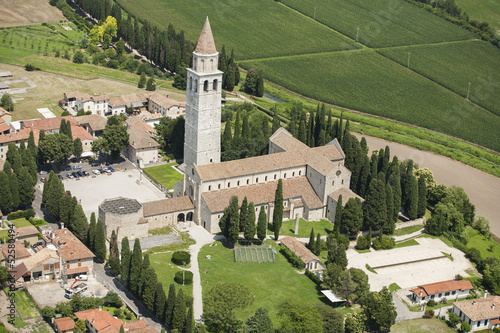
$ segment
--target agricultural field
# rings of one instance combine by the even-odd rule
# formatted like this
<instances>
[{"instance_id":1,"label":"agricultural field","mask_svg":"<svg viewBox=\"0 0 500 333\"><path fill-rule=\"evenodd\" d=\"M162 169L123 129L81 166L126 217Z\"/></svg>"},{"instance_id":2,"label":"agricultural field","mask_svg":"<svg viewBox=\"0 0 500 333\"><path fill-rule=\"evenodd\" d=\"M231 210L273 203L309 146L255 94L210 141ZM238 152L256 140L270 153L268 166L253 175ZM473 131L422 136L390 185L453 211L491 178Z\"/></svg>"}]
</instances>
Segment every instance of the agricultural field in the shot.
<instances>
[{"instance_id":1,"label":"agricultural field","mask_svg":"<svg viewBox=\"0 0 500 333\"><path fill-rule=\"evenodd\" d=\"M54 22L65 19L60 10L58 10L55 6L51 6L48 1L32 0L0 0L0 16L2 19L0 22L0 27L4 27L13 26L34 24L46 22Z\"/></svg>"},{"instance_id":2,"label":"agricultural field","mask_svg":"<svg viewBox=\"0 0 500 333\"><path fill-rule=\"evenodd\" d=\"M463 42L428 45L421 45L404 47L381 49L377 52L407 67L408 55L410 51L410 69L432 80L462 96L467 98L468 84L471 81L470 93L469 97L471 101L491 111L500 116L500 106L498 102L498 96L500 96L500 49L484 41L467 41Z\"/></svg>"},{"instance_id":3,"label":"agricultural field","mask_svg":"<svg viewBox=\"0 0 500 333\"><path fill-rule=\"evenodd\" d=\"M489 23L492 26L498 31L500 31L500 2L496 0L456 0L455 2L457 6L467 13L471 18Z\"/></svg>"},{"instance_id":4,"label":"agricultural field","mask_svg":"<svg viewBox=\"0 0 500 333\"><path fill-rule=\"evenodd\" d=\"M442 42L475 38L474 34L442 19L403 0L394 0L390 1L380 0L369 1L359 0L344 1L340 0L314 0L316 1L282 0L284 4L300 12L353 39L358 41L363 44L370 47L382 47Z\"/></svg>"},{"instance_id":5,"label":"agricultural field","mask_svg":"<svg viewBox=\"0 0 500 333\"><path fill-rule=\"evenodd\" d=\"M303 274L298 274L297 270L289 263L283 255L278 252L275 257L276 263L235 263L233 250L223 246L220 242L216 242L214 246L207 245L202 248L199 254L199 266L203 291L207 292L215 283L230 282L242 284L249 288L250 292L256 296L253 303L245 309L236 311L237 319L244 320L254 314L257 308L262 307L267 309L275 327L280 326L277 315L279 304L288 299L294 299L305 304L314 304L320 301L320 295L314 283ZM207 254L212 256L210 260L206 259Z\"/></svg>"},{"instance_id":6,"label":"agricultural field","mask_svg":"<svg viewBox=\"0 0 500 333\"><path fill-rule=\"evenodd\" d=\"M500 145L497 134L500 127L500 118L468 101L438 84L370 50L361 50L330 54L321 54L274 59L239 62L246 68L253 67L263 71L268 79L286 88L311 98L352 109L359 110L372 114L387 117L462 138L499 151Z\"/></svg>"},{"instance_id":7,"label":"agricultural field","mask_svg":"<svg viewBox=\"0 0 500 333\"><path fill-rule=\"evenodd\" d=\"M173 23L176 29L184 30L186 38L193 43L197 41L206 16L208 15L218 50L225 44L227 53L233 48L237 59L250 59L335 51L359 48L353 41L321 24L299 13L288 9L278 2L270 0L259 0L249 1L211 0L207 1L197 0L184 1L180 0L171 1L153 0L143 1L139 7L134 0L116 0L124 9L141 18L145 18L151 23L165 29L169 23Z\"/></svg>"}]
</instances>

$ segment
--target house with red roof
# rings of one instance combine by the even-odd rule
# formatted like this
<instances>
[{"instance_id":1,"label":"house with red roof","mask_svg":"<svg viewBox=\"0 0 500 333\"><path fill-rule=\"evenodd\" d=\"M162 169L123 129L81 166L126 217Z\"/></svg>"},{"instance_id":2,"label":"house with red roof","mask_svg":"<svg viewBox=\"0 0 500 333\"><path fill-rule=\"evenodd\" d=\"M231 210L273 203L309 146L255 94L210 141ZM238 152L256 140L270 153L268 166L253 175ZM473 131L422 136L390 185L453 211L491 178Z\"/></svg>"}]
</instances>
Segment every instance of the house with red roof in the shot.
<instances>
[{"instance_id":1,"label":"house with red roof","mask_svg":"<svg viewBox=\"0 0 500 333\"><path fill-rule=\"evenodd\" d=\"M475 331L489 329L493 330L495 328L500 326L500 296L495 296L493 297L489 297L473 300L466 300L453 303L452 311L463 321L468 322L471 328L471 331Z\"/></svg>"},{"instance_id":2,"label":"house with red roof","mask_svg":"<svg viewBox=\"0 0 500 333\"><path fill-rule=\"evenodd\" d=\"M467 297L469 295L470 291L474 289L470 281L464 280L450 280L429 284L421 285L414 289L411 289L412 294L411 298L413 302L418 303L422 303L432 299L437 302L444 298L450 300Z\"/></svg>"},{"instance_id":3,"label":"house with red roof","mask_svg":"<svg viewBox=\"0 0 500 333\"><path fill-rule=\"evenodd\" d=\"M77 318L86 322L89 332L102 333L119 333L121 326L123 326L125 332L134 333L158 333L155 329L142 319L129 322L125 322L119 319L114 317L106 311L99 307L100 308L82 311L74 313Z\"/></svg>"},{"instance_id":4,"label":"house with red roof","mask_svg":"<svg viewBox=\"0 0 500 333\"><path fill-rule=\"evenodd\" d=\"M65 317L61 318L53 319L54 328L57 333L73 333L73 331L75 324L74 320L69 317Z\"/></svg>"}]
</instances>

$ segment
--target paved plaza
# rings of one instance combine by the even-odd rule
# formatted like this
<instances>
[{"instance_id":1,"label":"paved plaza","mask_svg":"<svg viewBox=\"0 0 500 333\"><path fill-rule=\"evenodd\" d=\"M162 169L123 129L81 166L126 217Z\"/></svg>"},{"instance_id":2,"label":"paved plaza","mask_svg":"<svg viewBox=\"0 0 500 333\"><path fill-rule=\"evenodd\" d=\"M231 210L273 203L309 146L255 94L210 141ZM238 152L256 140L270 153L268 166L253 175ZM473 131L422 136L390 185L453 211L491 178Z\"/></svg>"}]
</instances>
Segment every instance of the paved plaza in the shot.
<instances>
[{"instance_id":1,"label":"paved plaza","mask_svg":"<svg viewBox=\"0 0 500 333\"><path fill-rule=\"evenodd\" d=\"M138 200L141 203L165 198L165 194L156 187L145 177L140 175L138 169L130 169L122 171L115 171L114 173L98 175L94 177L83 177L78 179L69 179L65 178L63 182L66 190L68 190L81 201L82 206L87 217L90 218L91 213L94 212L98 215L98 207L104 200L121 196Z\"/></svg>"},{"instance_id":2,"label":"paved plaza","mask_svg":"<svg viewBox=\"0 0 500 333\"><path fill-rule=\"evenodd\" d=\"M397 283L402 288L414 287L421 284L425 284L454 279L456 274L467 276L466 270L474 268L471 264L465 257L464 253L454 248L450 247L438 239L426 238L418 238L419 245L405 247L388 250L372 251L368 253L359 253L352 249L347 250L347 254L349 265L347 266L361 269L368 275L370 284L370 289L374 291L378 291L384 286L388 286L393 283ZM408 264L404 264L404 262L427 259L428 258L443 257L443 252L452 255L454 259L453 261L445 257L445 258L431 260ZM370 272L366 269L366 263L372 267L395 264L401 264L389 267L376 269L377 274Z\"/></svg>"}]
</instances>

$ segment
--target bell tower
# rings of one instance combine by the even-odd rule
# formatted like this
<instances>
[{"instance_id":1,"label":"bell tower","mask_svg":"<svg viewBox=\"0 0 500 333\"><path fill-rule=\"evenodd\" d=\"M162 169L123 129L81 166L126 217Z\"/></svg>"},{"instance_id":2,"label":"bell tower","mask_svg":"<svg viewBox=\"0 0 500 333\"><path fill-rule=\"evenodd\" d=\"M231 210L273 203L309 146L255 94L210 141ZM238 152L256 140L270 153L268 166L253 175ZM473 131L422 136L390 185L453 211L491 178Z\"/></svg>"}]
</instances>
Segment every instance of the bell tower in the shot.
<instances>
[{"instance_id":1,"label":"bell tower","mask_svg":"<svg viewBox=\"0 0 500 333\"><path fill-rule=\"evenodd\" d=\"M187 165L195 163L198 165L203 165L220 162L221 113L221 100L222 78L223 72L218 70L218 53L216 49L208 17L207 16L205 23L193 54L193 67L187 69L186 108L185 119L184 164Z\"/></svg>"}]
</instances>

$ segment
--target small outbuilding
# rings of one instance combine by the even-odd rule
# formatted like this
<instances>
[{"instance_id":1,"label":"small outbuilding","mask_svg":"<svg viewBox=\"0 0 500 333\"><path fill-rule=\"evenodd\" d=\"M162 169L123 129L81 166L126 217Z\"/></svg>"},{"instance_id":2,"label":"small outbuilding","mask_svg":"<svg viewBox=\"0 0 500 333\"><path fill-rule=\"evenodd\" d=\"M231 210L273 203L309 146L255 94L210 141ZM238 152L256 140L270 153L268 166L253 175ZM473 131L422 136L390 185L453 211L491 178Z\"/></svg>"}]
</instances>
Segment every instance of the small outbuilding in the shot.
<instances>
[{"instance_id":1,"label":"small outbuilding","mask_svg":"<svg viewBox=\"0 0 500 333\"><path fill-rule=\"evenodd\" d=\"M309 250L305 247L306 246L294 237L286 236L279 240L284 245L291 251L299 257L304 263L306 268L311 271L315 271L324 270L324 267L320 259Z\"/></svg>"}]
</instances>

